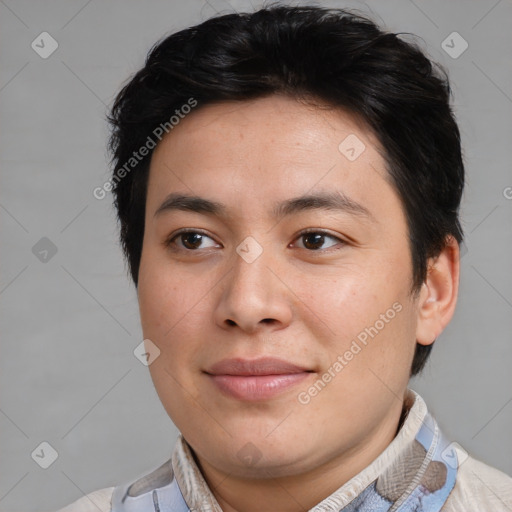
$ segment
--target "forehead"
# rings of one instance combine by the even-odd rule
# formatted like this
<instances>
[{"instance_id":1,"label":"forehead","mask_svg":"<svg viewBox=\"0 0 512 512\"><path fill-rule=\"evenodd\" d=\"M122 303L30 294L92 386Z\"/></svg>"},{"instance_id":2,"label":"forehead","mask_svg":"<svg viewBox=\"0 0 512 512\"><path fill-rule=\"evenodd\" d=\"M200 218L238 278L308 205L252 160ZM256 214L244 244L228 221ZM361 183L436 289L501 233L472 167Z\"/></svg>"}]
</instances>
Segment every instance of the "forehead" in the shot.
<instances>
[{"instance_id":1,"label":"forehead","mask_svg":"<svg viewBox=\"0 0 512 512\"><path fill-rule=\"evenodd\" d=\"M187 146L202 149L203 145L211 142L213 146L233 142L233 138L239 142L244 141L248 146L253 142L279 142L283 144L277 148L283 157L288 156L298 156L302 150L326 149L328 146L337 150L339 143L349 135L355 135L367 141L372 147L381 150L378 140L362 119L344 109L327 104L318 100L301 101L295 98L279 94L243 101L223 101L200 106L184 117L163 139L175 139L176 144L171 140L158 146L154 153L162 152L162 148L176 146L187 139ZM273 146L268 146L266 154L276 157ZM236 152L236 145L228 154L223 150L225 157ZM295 155L291 151L285 152L287 149L295 151Z\"/></svg>"},{"instance_id":2,"label":"forehead","mask_svg":"<svg viewBox=\"0 0 512 512\"><path fill-rule=\"evenodd\" d=\"M359 119L344 111L324 105L304 104L286 96L275 95L244 102L226 102L204 105L183 118L159 143L152 156L148 191L148 206L154 214L169 193L176 192L197 196L222 197L224 203L247 207L265 204L275 206L278 199L302 196L307 192L323 191L340 192L361 204L375 202L385 193L395 194L390 187L381 148L375 136Z\"/></svg>"}]
</instances>

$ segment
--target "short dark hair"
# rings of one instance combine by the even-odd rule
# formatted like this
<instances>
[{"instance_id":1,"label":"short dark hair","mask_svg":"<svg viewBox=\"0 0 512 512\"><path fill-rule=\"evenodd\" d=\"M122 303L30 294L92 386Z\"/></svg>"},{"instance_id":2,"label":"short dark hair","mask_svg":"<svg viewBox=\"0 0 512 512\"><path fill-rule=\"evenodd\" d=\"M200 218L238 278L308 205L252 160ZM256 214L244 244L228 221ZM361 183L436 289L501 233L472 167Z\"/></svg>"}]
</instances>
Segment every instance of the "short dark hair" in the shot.
<instances>
[{"instance_id":1,"label":"short dark hair","mask_svg":"<svg viewBox=\"0 0 512 512\"><path fill-rule=\"evenodd\" d=\"M459 209L464 183L464 174L459 131L449 103L451 91L446 71L438 64L430 61L416 44L399 39L398 34L383 31L367 17L342 9L274 4L252 13L235 13L215 17L164 38L151 49L144 65L118 93L108 118L112 128L109 144L116 181L113 192L120 228L120 240L132 279L137 287L143 239L148 174L152 150L129 173L125 166L136 150L145 145L157 127L168 125L170 116L193 98L199 106L225 100L247 100L279 93L301 100L316 100L345 110L364 121L377 137L382 147L390 181L402 202L407 221L412 261L412 292L418 292L427 275L427 260L438 255L451 237L461 243L463 235L459 220ZM410 375L418 374L424 366L433 346L417 344ZM125 170L122 180L116 173L123 165Z\"/></svg>"}]
</instances>

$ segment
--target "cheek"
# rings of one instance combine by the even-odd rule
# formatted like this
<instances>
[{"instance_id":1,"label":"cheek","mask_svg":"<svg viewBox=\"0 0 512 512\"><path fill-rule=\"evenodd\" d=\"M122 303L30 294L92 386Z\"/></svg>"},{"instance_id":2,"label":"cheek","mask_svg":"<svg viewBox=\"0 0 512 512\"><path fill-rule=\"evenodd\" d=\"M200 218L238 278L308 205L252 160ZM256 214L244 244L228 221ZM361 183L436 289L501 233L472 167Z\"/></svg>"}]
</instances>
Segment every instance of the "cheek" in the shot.
<instances>
[{"instance_id":1,"label":"cheek","mask_svg":"<svg viewBox=\"0 0 512 512\"><path fill-rule=\"evenodd\" d=\"M144 338L148 338L156 344L160 350L160 357L150 367L150 372L165 380L166 370L181 381L187 378L187 369L197 364L196 357L205 339L205 333L210 332L212 312L209 294L214 288L215 280L213 276L200 279L190 271L157 257L153 258L149 257L141 261L138 295L141 322Z\"/></svg>"},{"instance_id":2,"label":"cheek","mask_svg":"<svg viewBox=\"0 0 512 512\"><path fill-rule=\"evenodd\" d=\"M364 269L360 268L343 269L335 279L318 279L314 281L303 280L303 318L310 318L311 323L309 328L320 343L328 356L323 362L327 365L333 364L339 356L347 355L348 363L343 372L352 376L354 385L372 377L369 368L382 373L384 379L394 382L393 371L400 382L408 372L408 366L415 346L414 333L413 311L410 306L408 295L408 283L397 274L390 279L391 269L380 268L373 272L368 265ZM398 367L404 371L397 371Z\"/></svg>"},{"instance_id":3,"label":"cheek","mask_svg":"<svg viewBox=\"0 0 512 512\"><path fill-rule=\"evenodd\" d=\"M160 354L148 368L159 398L167 412L179 428L188 425L191 419L202 414L198 405L200 398L193 375L189 370L194 365L198 348L194 345L201 339L200 331L205 329L197 321L205 317L204 305L201 299L210 287L200 288L193 278L185 273L172 270L168 262L160 262L156 259L147 258L141 262L139 277L138 295L141 322L144 338L150 339L160 349Z\"/></svg>"},{"instance_id":4,"label":"cheek","mask_svg":"<svg viewBox=\"0 0 512 512\"><path fill-rule=\"evenodd\" d=\"M301 291L298 295L303 299L304 313L309 310L309 316L317 319L319 328L323 324L322 331L326 332L327 337L334 340L347 340L366 327L370 321L377 320L379 315L392 305L395 291L379 283L379 276L358 268L342 268L334 275L318 277L314 279L309 276L300 283Z\"/></svg>"},{"instance_id":5,"label":"cheek","mask_svg":"<svg viewBox=\"0 0 512 512\"><path fill-rule=\"evenodd\" d=\"M154 336L164 342L166 338L172 334L175 329L194 306L203 292L199 283L186 273L182 272L160 256L153 256L149 250L146 255L142 257L139 273L138 297L141 320L144 335L149 337Z\"/></svg>"}]
</instances>

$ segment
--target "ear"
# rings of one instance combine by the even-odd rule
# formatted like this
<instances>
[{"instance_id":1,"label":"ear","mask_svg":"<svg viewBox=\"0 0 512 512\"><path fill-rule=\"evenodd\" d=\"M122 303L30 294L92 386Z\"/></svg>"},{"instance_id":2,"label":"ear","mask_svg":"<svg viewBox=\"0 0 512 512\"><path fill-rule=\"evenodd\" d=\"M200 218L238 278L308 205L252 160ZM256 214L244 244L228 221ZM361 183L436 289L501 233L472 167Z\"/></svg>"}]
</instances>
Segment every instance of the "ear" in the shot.
<instances>
[{"instance_id":1,"label":"ear","mask_svg":"<svg viewBox=\"0 0 512 512\"><path fill-rule=\"evenodd\" d=\"M453 237L449 236L446 240L446 245L438 256L428 260L427 277L421 288L418 301L418 313L416 333L417 344L425 345L432 344L450 321L454 313L458 295L459 277L460 266L459 245Z\"/></svg>"}]
</instances>

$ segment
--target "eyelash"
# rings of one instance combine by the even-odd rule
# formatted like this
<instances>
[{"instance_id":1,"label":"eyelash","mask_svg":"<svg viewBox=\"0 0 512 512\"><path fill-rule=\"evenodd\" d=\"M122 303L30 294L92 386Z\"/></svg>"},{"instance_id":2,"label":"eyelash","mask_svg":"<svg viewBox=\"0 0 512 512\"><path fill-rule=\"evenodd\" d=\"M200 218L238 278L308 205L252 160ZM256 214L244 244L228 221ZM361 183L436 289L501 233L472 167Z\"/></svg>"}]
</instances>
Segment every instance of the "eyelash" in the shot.
<instances>
[{"instance_id":1,"label":"eyelash","mask_svg":"<svg viewBox=\"0 0 512 512\"><path fill-rule=\"evenodd\" d=\"M201 234L213 240L206 232L198 229L190 230L192 229L183 229L169 236L164 243L165 247L169 248L177 252L187 252L189 253L200 252L201 249L191 250L193 249L179 248L173 247L175 241L180 235L189 234ZM311 249L303 248L307 251L313 253L324 253L328 251L331 252L330 249L334 251L341 249L347 242L340 238L335 236L324 230L318 229L309 229L301 231L297 236L296 240L308 234L319 234L326 237L331 238L342 244L342 246L335 249L330 248L322 250L323 249Z\"/></svg>"}]
</instances>

